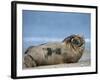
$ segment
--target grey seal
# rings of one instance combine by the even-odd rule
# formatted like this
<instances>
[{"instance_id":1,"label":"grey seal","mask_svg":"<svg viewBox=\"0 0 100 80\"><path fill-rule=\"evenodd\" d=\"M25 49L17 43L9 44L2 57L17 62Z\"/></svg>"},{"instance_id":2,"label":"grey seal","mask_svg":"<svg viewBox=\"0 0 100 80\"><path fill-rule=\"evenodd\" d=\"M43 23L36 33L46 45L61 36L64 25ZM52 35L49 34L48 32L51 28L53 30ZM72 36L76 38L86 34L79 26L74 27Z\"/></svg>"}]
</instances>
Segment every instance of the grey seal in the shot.
<instances>
[{"instance_id":1,"label":"grey seal","mask_svg":"<svg viewBox=\"0 0 100 80\"><path fill-rule=\"evenodd\" d=\"M32 46L27 49L25 53L24 59L24 63L25 67L30 68L28 67L33 67L45 65L52 65L56 64L69 63L74 63L78 62L82 55L85 47L85 41L83 37L79 35L70 35L61 42L51 42L43 44L38 45L36 46Z\"/></svg>"}]
</instances>

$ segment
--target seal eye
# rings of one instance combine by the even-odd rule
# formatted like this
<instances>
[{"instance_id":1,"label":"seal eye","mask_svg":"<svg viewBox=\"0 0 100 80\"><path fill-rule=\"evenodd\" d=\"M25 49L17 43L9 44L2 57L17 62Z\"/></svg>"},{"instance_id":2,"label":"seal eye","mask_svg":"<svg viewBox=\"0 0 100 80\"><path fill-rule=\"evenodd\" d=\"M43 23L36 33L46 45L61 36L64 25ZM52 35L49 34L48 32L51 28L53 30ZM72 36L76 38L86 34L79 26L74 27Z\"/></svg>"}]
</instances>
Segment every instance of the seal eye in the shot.
<instances>
[{"instance_id":1,"label":"seal eye","mask_svg":"<svg viewBox=\"0 0 100 80\"><path fill-rule=\"evenodd\" d=\"M81 44L79 40L75 39L72 39L72 44L79 46L81 45L79 44Z\"/></svg>"}]
</instances>

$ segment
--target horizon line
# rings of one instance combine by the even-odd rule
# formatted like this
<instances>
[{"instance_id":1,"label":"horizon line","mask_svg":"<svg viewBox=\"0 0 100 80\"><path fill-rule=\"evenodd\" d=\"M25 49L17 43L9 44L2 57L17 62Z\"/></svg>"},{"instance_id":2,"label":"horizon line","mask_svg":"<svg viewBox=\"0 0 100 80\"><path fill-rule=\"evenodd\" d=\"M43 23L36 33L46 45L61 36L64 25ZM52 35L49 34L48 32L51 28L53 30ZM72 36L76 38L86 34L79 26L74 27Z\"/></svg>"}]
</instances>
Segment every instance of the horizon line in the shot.
<instances>
[{"instance_id":1,"label":"horizon line","mask_svg":"<svg viewBox=\"0 0 100 80\"><path fill-rule=\"evenodd\" d=\"M59 41L57 42L62 41L64 40L61 38L55 38L43 37L27 37L22 40L29 42L30 41L42 41L49 42L52 41L50 42ZM85 41L86 42L90 42L90 38L86 38Z\"/></svg>"}]
</instances>

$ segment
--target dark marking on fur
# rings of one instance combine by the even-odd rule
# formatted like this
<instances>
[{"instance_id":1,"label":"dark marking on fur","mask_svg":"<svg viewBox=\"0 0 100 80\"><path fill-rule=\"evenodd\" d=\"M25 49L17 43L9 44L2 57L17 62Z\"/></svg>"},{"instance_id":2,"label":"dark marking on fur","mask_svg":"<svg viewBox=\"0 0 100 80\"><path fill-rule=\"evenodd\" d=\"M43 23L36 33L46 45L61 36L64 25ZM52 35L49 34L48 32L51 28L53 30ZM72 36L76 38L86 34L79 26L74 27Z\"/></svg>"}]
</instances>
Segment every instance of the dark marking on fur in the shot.
<instances>
[{"instance_id":1,"label":"dark marking on fur","mask_svg":"<svg viewBox=\"0 0 100 80\"><path fill-rule=\"evenodd\" d=\"M52 52L51 48L47 48L47 52L48 50L47 55L50 56L52 55Z\"/></svg>"},{"instance_id":2,"label":"dark marking on fur","mask_svg":"<svg viewBox=\"0 0 100 80\"><path fill-rule=\"evenodd\" d=\"M57 55L58 53L60 55L61 54L61 50L62 49L58 48L55 50Z\"/></svg>"}]
</instances>

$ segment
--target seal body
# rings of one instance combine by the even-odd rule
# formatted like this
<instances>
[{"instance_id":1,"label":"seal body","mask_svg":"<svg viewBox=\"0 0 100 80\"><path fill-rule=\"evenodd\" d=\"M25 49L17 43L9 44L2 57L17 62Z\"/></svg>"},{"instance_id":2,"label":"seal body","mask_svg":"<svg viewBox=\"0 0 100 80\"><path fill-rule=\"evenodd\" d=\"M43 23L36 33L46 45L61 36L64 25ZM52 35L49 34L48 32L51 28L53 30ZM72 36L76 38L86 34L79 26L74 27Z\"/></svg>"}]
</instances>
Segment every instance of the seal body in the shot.
<instances>
[{"instance_id":1,"label":"seal body","mask_svg":"<svg viewBox=\"0 0 100 80\"><path fill-rule=\"evenodd\" d=\"M51 65L56 64L69 63L73 63L78 62L78 61L81 57L83 53L85 47L84 46L85 43L83 37L81 37L78 35L72 35L66 38L61 42L55 42L47 43L36 46L31 47L26 50L24 59L24 63L26 67L32 67L44 65Z\"/></svg>"}]
</instances>

